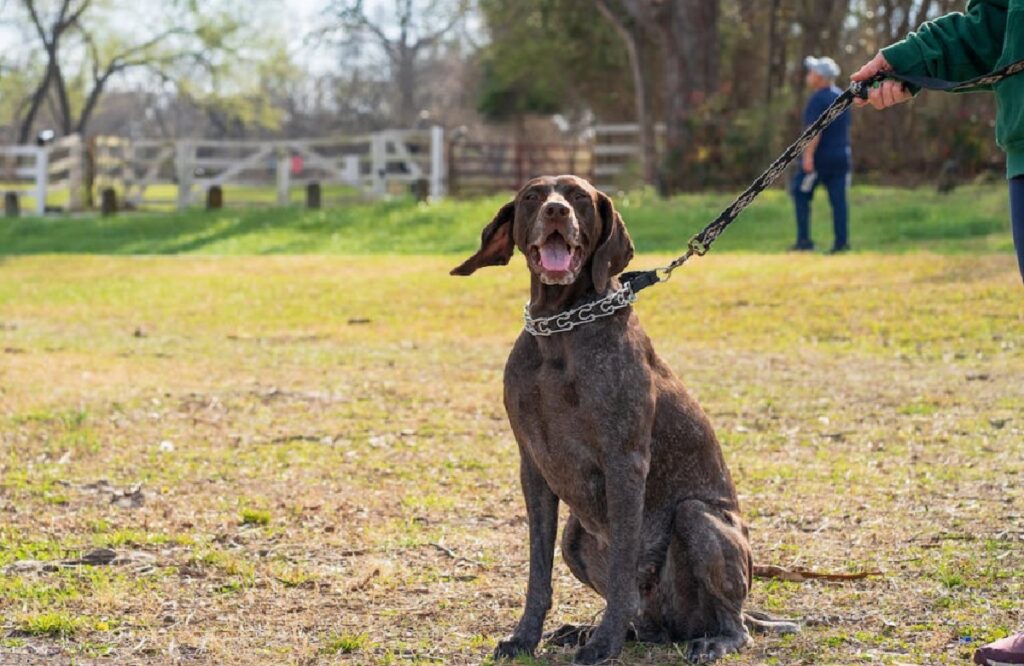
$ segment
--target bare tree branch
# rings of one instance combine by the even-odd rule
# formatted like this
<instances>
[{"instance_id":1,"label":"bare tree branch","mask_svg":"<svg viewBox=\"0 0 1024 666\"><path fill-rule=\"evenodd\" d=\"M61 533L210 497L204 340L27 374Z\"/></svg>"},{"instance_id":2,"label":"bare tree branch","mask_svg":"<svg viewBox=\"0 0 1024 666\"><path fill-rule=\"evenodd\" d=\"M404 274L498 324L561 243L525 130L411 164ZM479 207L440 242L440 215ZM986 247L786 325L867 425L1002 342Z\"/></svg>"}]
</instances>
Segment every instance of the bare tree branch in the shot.
<instances>
[{"instance_id":1,"label":"bare tree branch","mask_svg":"<svg viewBox=\"0 0 1024 666\"><path fill-rule=\"evenodd\" d=\"M317 34L323 37L340 32L347 32L351 37L363 33L371 37L386 56L390 65L392 82L397 93L396 109L399 123L407 126L412 124L418 115L417 103L417 70L422 52L436 44L455 29L464 18L469 7L468 0L457 0L447 16L440 24L428 29L427 23L436 21L421 21L417 27L416 16L435 18L439 12L439 2L434 2L420 8L411 0L395 0L394 25L398 26L398 35L390 36L382 25L370 19L365 12L363 0L336 0L326 9L326 14L337 19L338 24L321 29Z\"/></svg>"}]
</instances>

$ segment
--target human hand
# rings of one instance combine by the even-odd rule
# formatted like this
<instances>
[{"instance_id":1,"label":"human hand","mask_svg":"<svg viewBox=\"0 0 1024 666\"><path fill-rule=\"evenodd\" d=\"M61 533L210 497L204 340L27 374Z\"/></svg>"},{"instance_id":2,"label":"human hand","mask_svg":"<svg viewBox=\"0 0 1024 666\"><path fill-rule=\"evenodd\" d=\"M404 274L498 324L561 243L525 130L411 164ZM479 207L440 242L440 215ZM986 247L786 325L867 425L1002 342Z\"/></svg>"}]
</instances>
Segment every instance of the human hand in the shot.
<instances>
[{"instance_id":1,"label":"human hand","mask_svg":"<svg viewBox=\"0 0 1024 666\"><path fill-rule=\"evenodd\" d=\"M810 150L806 150L803 154L802 163L802 168L805 174L809 174L815 172L814 158L814 154Z\"/></svg>"},{"instance_id":2,"label":"human hand","mask_svg":"<svg viewBox=\"0 0 1024 666\"><path fill-rule=\"evenodd\" d=\"M891 80L884 80L876 87L869 88L868 99L857 98L854 102L856 106L861 107L868 105L880 110L910 100L913 96L902 82ZM892 71L892 68L880 51L874 58L863 66L851 76L851 81L865 81L881 72Z\"/></svg>"}]
</instances>

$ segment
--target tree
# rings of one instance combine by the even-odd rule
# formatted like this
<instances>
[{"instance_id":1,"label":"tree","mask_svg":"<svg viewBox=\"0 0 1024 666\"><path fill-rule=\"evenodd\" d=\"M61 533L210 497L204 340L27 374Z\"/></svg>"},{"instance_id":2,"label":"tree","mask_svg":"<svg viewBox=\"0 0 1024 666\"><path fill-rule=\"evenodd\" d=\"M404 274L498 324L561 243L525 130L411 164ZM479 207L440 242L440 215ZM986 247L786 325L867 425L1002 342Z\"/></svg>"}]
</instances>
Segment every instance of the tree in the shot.
<instances>
[{"instance_id":1,"label":"tree","mask_svg":"<svg viewBox=\"0 0 1024 666\"><path fill-rule=\"evenodd\" d=\"M491 39L481 50L478 57L482 71L482 81L477 107L486 118L494 120L517 120L528 114L549 115L553 114L581 118L594 114L603 119L630 119L634 117L628 61L620 40L609 22L595 20L592 14L579 11L579 0L480 0L479 5Z\"/></svg>"},{"instance_id":2,"label":"tree","mask_svg":"<svg viewBox=\"0 0 1024 666\"><path fill-rule=\"evenodd\" d=\"M720 49L718 26L719 0L621 0L621 6L636 23L645 25L651 33L657 35L663 59L662 76L663 112L666 125L666 148L662 163L661 182L663 189L670 191L678 189L688 183L688 164L697 153L693 144L693 112L706 103L718 89L718 72Z\"/></svg>"},{"instance_id":3,"label":"tree","mask_svg":"<svg viewBox=\"0 0 1024 666\"><path fill-rule=\"evenodd\" d=\"M594 0L597 9L613 28L621 40L628 58L634 93L634 104L640 139L640 165L644 183L652 186L656 181L656 169L655 128L649 109L648 81L645 59L646 46L648 42L637 10L630 11L629 0Z\"/></svg>"},{"instance_id":4,"label":"tree","mask_svg":"<svg viewBox=\"0 0 1024 666\"><path fill-rule=\"evenodd\" d=\"M84 133L101 99L114 78L132 70L145 70L161 81L181 80L195 73L196 67L210 71L216 68L214 59L231 49L230 37L241 31L241 19L230 12L203 12L195 2L171 2L163 6L164 14L159 22L163 27L157 31L135 30L126 37L123 30L104 21L101 4L95 0L19 0L35 35L45 54L46 63L21 122L19 142L27 142L44 101L53 101L55 119L62 134Z\"/></svg>"},{"instance_id":5,"label":"tree","mask_svg":"<svg viewBox=\"0 0 1024 666\"><path fill-rule=\"evenodd\" d=\"M70 0L60 0L55 11L49 16L43 15L35 0L22 0L22 4L27 11L46 56L46 64L43 76L32 95L30 104L22 122L18 138L20 144L28 141L35 118L51 86L55 87L61 114L65 122L63 129L65 134L70 133L70 105L66 84L62 72L59 58L62 41L88 8L92 0L79 0L78 4Z\"/></svg>"},{"instance_id":6,"label":"tree","mask_svg":"<svg viewBox=\"0 0 1024 666\"><path fill-rule=\"evenodd\" d=\"M340 32L343 38L350 46L362 40L371 40L384 54L388 63L391 79L396 92L396 121L405 127L413 126L419 113L418 76L424 55L454 33L465 17L469 8L469 0L427 0L421 3L414 0L394 0L393 12L379 18L372 18L367 14L363 0L332 0L326 14L336 22L318 33L322 37Z\"/></svg>"}]
</instances>

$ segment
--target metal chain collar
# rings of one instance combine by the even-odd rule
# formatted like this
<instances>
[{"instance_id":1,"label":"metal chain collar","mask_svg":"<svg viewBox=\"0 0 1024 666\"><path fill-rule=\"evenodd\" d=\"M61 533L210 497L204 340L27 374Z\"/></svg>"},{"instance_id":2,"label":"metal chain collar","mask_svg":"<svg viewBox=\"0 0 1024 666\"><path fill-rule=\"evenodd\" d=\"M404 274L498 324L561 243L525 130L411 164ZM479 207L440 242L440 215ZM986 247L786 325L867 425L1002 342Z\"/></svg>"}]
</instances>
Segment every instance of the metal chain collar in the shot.
<instances>
[{"instance_id":1,"label":"metal chain collar","mask_svg":"<svg viewBox=\"0 0 1024 666\"><path fill-rule=\"evenodd\" d=\"M547 337L554 334L568 332L581 325L588 323L600 318L608 317L629 306L636 301L636 295L629 283L625 283L620 289L610 292L605 296L599 299L555 315L547 317L532 317L529 311L529 302L524 308L524 329L530 334L536 337Z\"/></svg>"}]
</instances>

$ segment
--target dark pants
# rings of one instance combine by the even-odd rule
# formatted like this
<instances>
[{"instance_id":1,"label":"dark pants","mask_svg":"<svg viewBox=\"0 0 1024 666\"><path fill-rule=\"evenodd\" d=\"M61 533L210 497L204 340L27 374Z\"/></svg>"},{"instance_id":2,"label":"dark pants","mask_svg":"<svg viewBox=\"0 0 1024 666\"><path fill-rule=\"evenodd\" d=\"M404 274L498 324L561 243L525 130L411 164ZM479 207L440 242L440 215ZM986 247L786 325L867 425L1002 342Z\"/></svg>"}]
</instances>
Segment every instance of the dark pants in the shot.
<instances>
[{"instance_id":1,"label":"dark pants","mask_svg":"<svg viewBox=\"0 0 1024 666\"><path fill-rule=\"evenodd\" d=\"M815 189L819 183L826 187L833 215L834 239L834 247L841 248L848 244L848 208L846 196L849 171L831 171L818 172L812 180L805 182L807 175L802 168L798 168L791 186L791 192L794 200L797 222L797 246L810 248L813 244L810 233L811 202Z\"/></svg>"},{"instance_id":2,"label":"dark pants","mask_svg":"<svg viewBox=\"0 0 1024 666\"><path fill-rule=\"evenodd\" d=\"M1017 254L1018 262L1022 277L1024 280L1024 176L1018 176L1009 180L1010 196L1010 207L1013 238Z\"/></svg>"}]
</instances>

